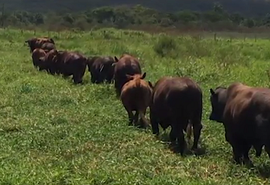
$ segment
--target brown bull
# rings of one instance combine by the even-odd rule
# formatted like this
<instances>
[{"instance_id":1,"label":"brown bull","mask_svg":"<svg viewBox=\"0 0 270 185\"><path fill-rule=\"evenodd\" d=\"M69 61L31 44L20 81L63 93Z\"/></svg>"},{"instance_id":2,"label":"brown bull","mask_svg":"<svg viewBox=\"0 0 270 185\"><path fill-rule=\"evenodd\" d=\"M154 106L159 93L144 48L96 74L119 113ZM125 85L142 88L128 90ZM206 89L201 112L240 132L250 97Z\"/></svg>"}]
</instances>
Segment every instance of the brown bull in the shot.
<instances>
[{"instance_id":1,"label":"brown bull","mask_svg":"<svg viewBox=\"0 0 270 185\"><path fill-rule=\"evenodd\" d=\"M253 145L255 149L257 158L261 155L263 144L265 147L265 149L270 158L270 89L266 88L252 87L245 85L241 83L233 83L227 88L223 88L219 87L214 90L210 88L211 96L210 100L212 107L212 111L209 119L212 120L223 123L225 130L225 137L227 142L232 146L233 154L234 161L239 164L243 161L245 164L253 166L252 162L249 157L249 151Z\"/></svg>"},{"instance_id":2,"label":"brown bull","mask_svg":"<svg viewBox=\"0 0 270 185\"><path fill-rule=\"evenodd\" d=\"M150 103L151 99L152 90L152 86L151 82L147 82L143 80L146 76L146 72L142 75L138 74L132 76L128 75L127 76L129 80L127 83L125 83L122 89L120 96L122 103L128 114L129 121L129 125L132 125L133 121L136 125L138 125L145 128L149 126L149 122L145 119L146 110ZM135 115L133 115L132 111L136 111ZM142 124L140 125L138 124L138 120ZM140 121L139 119L140 116Z\"/></svg>"},{"instance_id":3,"label":"brown bull","mask_svg":"<svg viewBox=\"0 0 270 185\"><path fill-rule=\"evenodd\" d=\"M48 37L40 37L38 38L32 38L25 41L25 43L27 43L30 49L30 53L31 53L37 48L41 48L45 50L51 50L51 48L55 48L55 43L53 39ZM50 43L52 44L47 44L45 43Z\"/></svg>"},{"instance_id":4,"label":"brown bull","mask_svg":"<svg viewBox=\"0 0 270 185\"><path fill-rule=\"evenodd\" d=\"M65 78L71 75L74 77L72 77L75 84L82 83L82 80L85 73L86 68L88 61L88 59L84 56L83 55L76 52L66 51L62 51L57 53L56 63L57 65L56 72L58 72L64 76Z\"/></svg>"},{"instance_id":5,"label":"brown bull","mask_svg":"<svg viewBox=\"0 0 270 185\"><path fill-rule=\"evenodd\" d=\"M139 61L133 56L127 54L123 54L119 60L116 56L115 59L115 63L113 63L114 69L114 76L115 84L114 84L116 91L117 97L119 97L122 88L125 83L129 81L127 75L130 75L141 74L141 69Z\"/></svg>"},{"instance_id":6,"label":"brown bull","mask_svg":"<svg viewBox=\"0 0 270 185\"><path fill-rule=\"evenodd\" d=\"M45 58L46 54L46 52L42 49L38 48L34 50L32 54L32 59L34 67L39 68L39 70L42 70L42 66L41 68L43 62L43 58Z\"/></svg>"},{"instance_id":7,"label":"brown bull","mask_svg":"<svg viewBox=\"0 0 270 185\"><path fill-rule=\"evenodd\" d=\"M114 72L114 68L113 63L115 62L113 57L109 56L97 56L89 58L88 63L88 69L91 75L91 82L94 83L101 83L105 81L109 83L111 83L113 79Z\"/></svg>"},{"instance_id":8,"label":"brown bull","mask_svg":"<svg viewBox=\"0 0 270 185\"><path fill-rule=\"evenodd\" d=\"M183 131L186 131L190 138L192 126L193 128L194 141L192 149L197 149L202 127L201 121L202 117L202 93L201 89L196 82L186 77L164 77L159 79L155 85L153 90L152 101L150 105L150 119L152 127L153 134L159 134L159 123L164 130L171 125L170 139L173 143L177 141L177 139L181 154L182 156L187 145L185 140Z\"/></svg>"},{"instance_id":9,"label":"brown bull","mask_svg":"<svg viewBox=\"0 0 270 185\"><path fill-rule=\"evenodd\" d=\"M40 58L40 59L44 65L43 64L43 69L47 70L50 74L54 75L55 74L60 74L60 62L58 62L58 55L59 55L65 51L61 51L54 49L51 50L47 52L45 57Z\"/></svg>"}]
</instances>

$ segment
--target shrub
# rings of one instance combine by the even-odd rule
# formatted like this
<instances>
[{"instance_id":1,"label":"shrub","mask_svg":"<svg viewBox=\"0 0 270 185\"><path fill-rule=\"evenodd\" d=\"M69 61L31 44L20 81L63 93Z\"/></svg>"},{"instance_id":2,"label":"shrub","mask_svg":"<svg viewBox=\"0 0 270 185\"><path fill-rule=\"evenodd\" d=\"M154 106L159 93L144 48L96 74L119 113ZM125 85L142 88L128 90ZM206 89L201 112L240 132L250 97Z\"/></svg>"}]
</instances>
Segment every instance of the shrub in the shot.
<instances>
[{"instance_id":1,"label":"shrub","mask_svg":"<svg viewBox=\"0 0 270 185\"><path fill-rule=\"evenodd\" d=\"M161 36L155 44L153 48L157 55L161 56L162 57L167 57L176 58L178 56L177 49L177 44L175 40L171 37L167 36Z\"/></svg>"}]
</instances>

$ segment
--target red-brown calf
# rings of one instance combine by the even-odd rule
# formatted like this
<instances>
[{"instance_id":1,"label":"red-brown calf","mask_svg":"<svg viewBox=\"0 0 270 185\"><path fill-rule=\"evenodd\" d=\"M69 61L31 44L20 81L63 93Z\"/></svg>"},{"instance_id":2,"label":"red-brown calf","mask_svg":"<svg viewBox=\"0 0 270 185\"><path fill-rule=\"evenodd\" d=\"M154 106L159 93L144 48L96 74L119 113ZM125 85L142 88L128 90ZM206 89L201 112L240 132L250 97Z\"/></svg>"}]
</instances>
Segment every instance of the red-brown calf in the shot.
<instances>
[{"instance_id":1,"label":"red-brown calf","mask_svg":"<svg viewBox=\"0 0 270 185\"><path fill-rule=\"evenodd\" d=\"M135 125L138 125L144 128L148 127L150 125L148 121L145 117L146 110L149 105L151 100L152 90L152 86L151 82L143 80L145 78L146 74L147 73L141 74L137 74L132 76L127 74L127 78L130 80L126 83L125 83L121 91L120 98L124 107L126 110L128 114L129 121L129 125L132 125L133 122L135 122ZM136 111L135 115L133 115L132 111ZM140 124L138 122L139 120ZM139 119L140 116L140 121Z\"/></svg>"}]
</instances>

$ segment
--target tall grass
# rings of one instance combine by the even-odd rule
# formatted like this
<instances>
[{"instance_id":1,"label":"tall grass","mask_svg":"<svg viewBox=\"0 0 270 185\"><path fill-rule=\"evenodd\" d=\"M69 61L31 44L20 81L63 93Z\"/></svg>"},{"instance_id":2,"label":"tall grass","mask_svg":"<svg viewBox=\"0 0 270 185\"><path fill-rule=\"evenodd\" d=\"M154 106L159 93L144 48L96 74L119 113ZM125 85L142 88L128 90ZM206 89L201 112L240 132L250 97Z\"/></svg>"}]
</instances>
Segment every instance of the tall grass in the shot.
<instances>
[{"instance_id":1,"label":"tall grass","mask_svg":"<svg viewBox=\"0 0 270 185\"><path fill-rule=\"evenodd\" d=\"M217 39L186 36L153 35L141 32L104 29L90 32L36 32L13 30L0 30L1 43L0 48L0 95L0 137L1 141L0 154L1 161L0 176L0 184L122 184L260 184L268 183L269 169L269 160L264 151L262 158L255 158L253 149L250 155L256 166L253 170L241 166L237 166L231 162L231 148L225 141L223 125L208 120L210 110L209 89L221 85L226 86L232 82L237 81L256 86L268 86L269 80L266 72L269 68L269 53L270 45L267 40L239 40ZM29 50L23 43L27 39L35 36L50 36L55 39L57 47L62 50L75 50L87 55L106 55L119 56L124 52L128 52L140 58L143 70L147 73L146 79L154 83L163 76L188 76L196 80L203 89L203 128L200 145L206 147L206 153L201 156L192 156L183 157L170 151L167 142L153 137L150 129L145 131L128 126L128 120L127 115L120 101L116 99L113 85L101 85L91 84L89 72L84 75L85 85L73 85L71 79L65 79L38 71L33 67ZM170 130L166 130L162 135L166 135Z\"/></svg>"}]
</instances>

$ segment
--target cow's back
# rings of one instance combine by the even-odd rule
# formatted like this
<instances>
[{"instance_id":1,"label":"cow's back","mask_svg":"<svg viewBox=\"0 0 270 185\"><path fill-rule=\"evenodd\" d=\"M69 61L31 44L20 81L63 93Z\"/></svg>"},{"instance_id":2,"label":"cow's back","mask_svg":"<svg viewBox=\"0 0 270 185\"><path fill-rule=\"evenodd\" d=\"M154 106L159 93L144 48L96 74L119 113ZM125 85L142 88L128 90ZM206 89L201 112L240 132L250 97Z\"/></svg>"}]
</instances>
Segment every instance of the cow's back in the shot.
<instances>
[{"instance_id":1,"label":"cow's back","mask_svg":"<svg viewBox=\"0 0 270 185\"><path fill-rule=\"evenodd\" d=\"M115 68L115 72L116 76L123 77L127 74L132 75L137 74L141 74L141 68L139 62L136 58L129 56L125 56L121 58L120 58L118 62L116 63Z\"/></svg>"},{"instance_id":2,"label":"cow's back","mask_svg":"<svg viewBox=\"0 0 270 185\"><path fill-rule=\"evenodd\" d=\"M250 87L241 83L234 83L228 87L227 96L227 100L223 114L225 126L229 126L236 127L238 126L234 124L239 124L239 127L246 120L252 119L253 114L252 109L252 99L253 99L255 94L256 94L257 89L255 88ZM248 122L246 125L247 126Z\"/></svg>"},{"instance_id":3,"label":"cow's back","mask_svg":"<svg viewBox=\"0 0 270 185\"><path fill-rule=\"evenodd\" d=\"M138 60L134 57L129 55L124 55L115 63L114 72L115 86L117 95L119 95L121 91L121 89L126 82L128 82L128 77L127 79L126 75L131 75L140 74L142 73L140 64Z\"/></svg>"},{"instance_id":4,"label":"cow's back","mask_svg":"<svg viewBox=\"0 0 270 185\"><path fill-rule=\"evenodd\" d=\"M76 52L63 51L62 53L59 53L58 58L60 68L60 72L66 75L70 75L76 73L84 73L84 72L86 68L87 63L87 59L82 55Z\"/></svg>"},{"instance_id":5,"label":"cow's back","mask_svg":"<svg viewBox=\"0 0 270 185\"><path fill-rule=\"evenodd\" d=\"M46 52L42 49L41 48L37 48L33 50L32 57L36 58L37 57L45 57L46 56Z\"/></svg>"},{"instance_id":6,"label":"cow's back","mask_svg":"<svg viewBox=\"0 0 270 185\"><path fill-rule=\"evenodd\" d=\"M178 117L183 117L190 118L195 115L201 117L202 111L202 92L199 86L192 80L188 78L172 77L165 77L160 80L156 83L153 91L152 104L152 108L155 110L156 114L161 116L165 119L170 117L170 119Z\"/></svg>"},{"instance_id":7,"label":"cow's back","mask_svg":"<svg viewBox=\"0 0 270 185\"><path fill-rule=\"evenodd\" d=\"M121 92L120 97L122 101L128 104L130 104L130 108L131 106L133 110L141 109L145 108L149 106L151 100L152 90L148 83L144 80L140 79L135 79L137 80L130 80L129 82L125 83L123 87Z\"/></svg>"}]
</instances>

